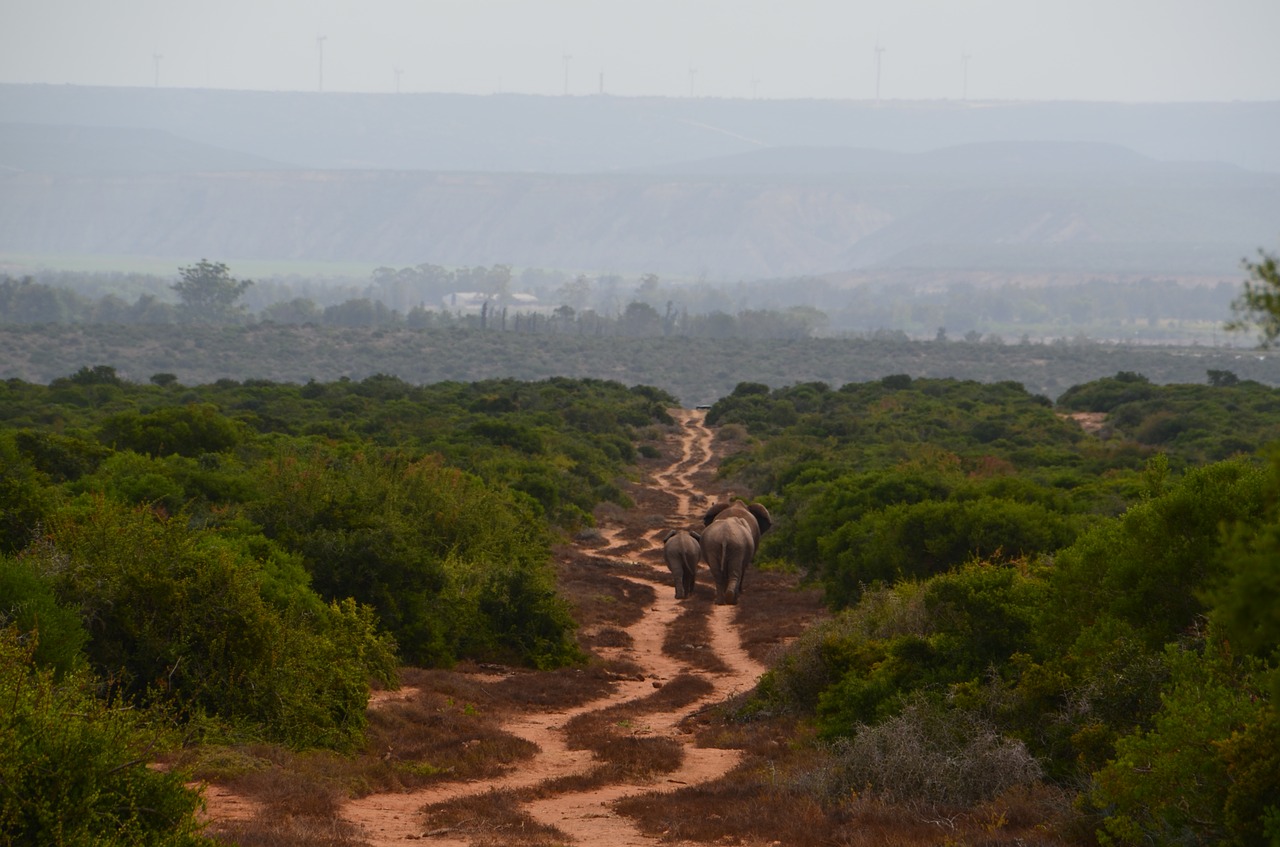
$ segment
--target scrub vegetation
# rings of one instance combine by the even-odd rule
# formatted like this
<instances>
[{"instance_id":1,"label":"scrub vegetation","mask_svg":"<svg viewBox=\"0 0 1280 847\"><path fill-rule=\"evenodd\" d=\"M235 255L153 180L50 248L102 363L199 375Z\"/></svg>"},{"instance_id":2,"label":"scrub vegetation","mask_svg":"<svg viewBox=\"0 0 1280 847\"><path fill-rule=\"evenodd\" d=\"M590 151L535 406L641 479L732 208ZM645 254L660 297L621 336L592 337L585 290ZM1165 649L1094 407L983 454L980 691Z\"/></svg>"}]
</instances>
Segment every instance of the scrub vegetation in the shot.
<instances>
[{"instance_id":1,"label":"scrub vegetation","mask_svg":"<svg viewBox=\"0 0 1280 847\"><path fill-rule=\"evenodd\" d=\"M366 742L370 685L394 686L400 664L444 668L466 659L549 669L581 662L569 605L558 592L549 555L555 538L588 527L598 502L629 503L618 484L634 460L637 429L663 423L674 401L659 391L596 381L494 382L417 387L386 377L329 384L222 383L189 388L163 378L141 386L120 379L111 367L97 365L44 386L12 380L0 386L0 638L6 654L6 689L34 711L6 709L0 725L6 752L0 831L12 843L76 843L72 834L48 835L77 821L61 805L89 802L79 795L27 791L26 770L65 767L56 756L77 756L73 743L31 746L61 702L87 727L79 744L104 745L105 764L85 793L184 790L133 753L148 728L164 744L267 742L295 750L354 751ZM169 831L175 799L159 811L128 812L132 826ZM103 703L98 712L80 713L77 698ZM118 843L135 843L124 826Z\"/></svg>"},{"instance_id":2,"label":"scrub vegetation","mask_svg":"<svg viewBox=\"0 0 1280 847\"><path fill-rule=\"evenodd\" d=\"M801 635L749 696L725 713L730 725L795 719L812 730L820 759L787 763L786 792L818 797L854 816L889 805L918 807L924 816L1001 817L1016 796L1020 816L1030 802L1059 838L1075 843L1136 844L1153 843L1270 844L1277 836L1280 747L1275 699L1280 690L1280 630L1274 610L1280 595L1280 430L1280 391L1214 374L1210 385L1154 386L1139 374L1122 373L1067 390L1057 407L1012 385L892 377L837 389L809 384L776 391L747 383L711 408L707 420L744 430L750 445L725 464L723 471L759 492L778 522L762 542L762 556L781 567L797 567L822 586L834 616ZM1102 429L1087 434L1070 416L1081 412L1106 414Z\"/></svg>"},{"instance_id":3,"label":"scrub vegetation","mask_svg":"<svg viewBox=\"0 0 1280 847\"><path fill-rule=\"evenodd\" d=\"M660 389L592 379L411 383L389 375L306 383L227 379L192 386L167 373L138 384L99 364L44 383L0 382L0 824L0 843L237 844L360 844L335 811L351 796L505 772L531 753L501 725L520 709L577 706L637 669L596 658L576 627L590 620L595 641L620 643L654 596L611 566L561 553L570 539L589 547L596 515L632 508L627 481L659 458L677 400ZM806 844L1276 844L1280 824L1280 390L1213 368L1201 384L1158 385L1134 370L1070 386L1056 402L1017 383L895 376L842 384L741 382L707 411L720 455L718 490L749 491L774 514L739 621L747 648L772 640L768 671L753 689L688 717L701 745L739 748L741 763L721 780L624 800L616 807L654 838ZM599 761L588 783L669 774L681 763L678 743L616 734L644 715L696 703L717 665L701 658L644 700L574 718L579 746ZM295 829L267 837L240 823L201 834L195 777L245 790ZM458 822L501 807L489 826L525 828L520 844L560 844L561 835L530 823L517 804L564 788L558 783L454 805ZM674 657L702 648L709 621L682 613L665 648ZM820 592L830 613L806 629L796 627L796 582ZM497 666L508 678L481 685L448 669ZM425 694L369 709L372 691L390 699L403 681ZM308 835L298 821L330 821Z\"/></svg>"}]
</instances>

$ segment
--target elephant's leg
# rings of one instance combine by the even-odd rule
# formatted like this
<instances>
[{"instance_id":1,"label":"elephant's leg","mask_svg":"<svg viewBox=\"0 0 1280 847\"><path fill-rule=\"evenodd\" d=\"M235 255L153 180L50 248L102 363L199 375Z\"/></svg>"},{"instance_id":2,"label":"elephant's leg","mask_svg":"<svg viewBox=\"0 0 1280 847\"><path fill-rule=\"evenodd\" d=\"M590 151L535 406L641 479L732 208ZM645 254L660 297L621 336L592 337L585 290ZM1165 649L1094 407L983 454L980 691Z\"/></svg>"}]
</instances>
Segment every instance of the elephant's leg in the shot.
<instances>
[{"instance_id":1,"label":"elephant's leg","mask_svg":"<svg viewBox=\"0 0 1280 847\"><path fill-rule=\"evenodd\" d=\"M693 597L696 581L696 564L692 566L686 565L683 572L684 592L686 597Z\"/></svg>"},{"instance_id":2,"label":"elephant's leg","mask_svg":"<svg viewBox=\"0 0 1280 847\"><path fill-rule=\"evenodd\" d=\"M711 570L715 591L715 603L722 606L725 602L725 595L727 584L727 571L717 563L711 565Z\"/></svg>"},{"instance_id":3,"label":"elephant's leg","mask_svg":"<svg viewBox=\"0 0 1280 847\"><path fill-rule=\"evenodd\" d=\"M684 599L686 582L683 571L683 563L668 554L666 561L668 568L672 575L676 599Z\"/></svg>"},{"instance_id":4,"label":"elephant's leg","mask_svg":"<svg viewBox=\"0 0 1280 847\"><path fill-rule=\"evenodd\" d=\"M743 583L746 567L745 563L735 562L732 566L725 569L728 576L725 596L727 605L736 605L743 589Z\"/></svg>"}]
</instances>

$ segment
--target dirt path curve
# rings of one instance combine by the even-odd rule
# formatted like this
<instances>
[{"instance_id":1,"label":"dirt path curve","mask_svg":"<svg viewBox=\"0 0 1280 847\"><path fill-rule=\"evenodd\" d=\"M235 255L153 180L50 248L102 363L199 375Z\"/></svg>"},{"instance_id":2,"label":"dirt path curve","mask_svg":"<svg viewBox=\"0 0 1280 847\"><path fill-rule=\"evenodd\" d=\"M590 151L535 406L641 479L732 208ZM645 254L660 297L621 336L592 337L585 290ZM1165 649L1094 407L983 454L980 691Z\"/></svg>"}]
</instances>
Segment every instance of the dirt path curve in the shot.
<instances>
[{"instance_id":1,"label":"dirt path curve","mask_svg":"<svg viewBox=\"0 0 1280 847\"><path fill-rule=\"evenodd\" d=\"M503 726L507 731L537 744L541 751L506 777L486 781L444 784L409 793L372 795L352 802L344 809L344 818L359 828L370 847L399 847L432 831L420 811L427 805L494 790L520 788L589 770L592 760L590 751L569 749L563 728L573 717L652 695L655 686L682 673L698 673L714 685L711 695L673 712L647 713L635 731L680 740L685 749L683 765L657 782L614 784L585 791L559 794L529 803L524 809L539 822L557 827L580 845L618 847L651 847L660 841L642 835L629 820L612 813L610 803L629 794L695 784L722 776L738 762L738 751L694 747L677 728L681 719L707 704L751 687L765 668L747 655L732 623L733 606L711 607L711 648L730 670L712 675L692 668L662 652L665 632L689 601L675 601L673 589L664 587L639 621L626 628L633 644L617 653L643 668L643 679L621 682L610 696L569 710L526 714ZM694 524L703 502L692 481L711 461L712 438L700 411L678 410L672 412L679 424L680 458L645 483L677 498L678 507L672 523ZM634 542L621 540L617 525L600 527L609 545L594 555L631 561L638 555ZM466 847L468 839L448 832L435 834L426 840L434 847ZM650 567L670 579L660 559ZM656 548L658 531L644 541Z\"/></svg>"}]
</instances>

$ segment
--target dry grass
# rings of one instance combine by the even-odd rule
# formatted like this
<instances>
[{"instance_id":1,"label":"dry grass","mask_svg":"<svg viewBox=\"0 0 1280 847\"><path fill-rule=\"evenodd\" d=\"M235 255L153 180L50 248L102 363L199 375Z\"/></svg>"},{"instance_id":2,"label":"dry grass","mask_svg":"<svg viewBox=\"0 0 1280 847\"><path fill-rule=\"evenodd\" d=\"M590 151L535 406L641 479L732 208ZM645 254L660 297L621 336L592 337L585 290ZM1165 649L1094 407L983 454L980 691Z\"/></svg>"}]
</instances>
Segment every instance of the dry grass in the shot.
<instances>
[{"instance_id":1,"label":"dry grass","mask_svg":"<svg viewBox=\"0 0 1280 847\"><path fill-rule=\"evenodd\" d=\"M338 819L288 818L262 816L249 821L224 822L210 828L205 832L219 843L247 847L362 847L368 843L359 836L354 827Z\"/></svg>"},{"instance_id":2,"label":"dry grass","mask_svg":"<svg viewBox=\"0 0 1280 847\"><path fill-rule=\"evenodd\" d=\"M625 628L637 622L656 598L655 588L623 577L621 573L643 578L646 568L622 566L608 559L565 550L560 552L558 569L558 590L575 608L575 618L583 629L588 631L607 626L618 628Z\"/></svg>"},{"instance_id":3,"label":"dry grass","mask_svg":"<svg viewBox=\"0 0 1280 847\"><path fill-rule=\"evenodd\" d=\"M827 760L818 747L796 743L792 726L755 725L755 739L738 739L747 752L740 767L717 781L672 792L654 792L624 799L615 804L615 810L634 819L642 832L666 841L685 840L723 844L770 842L796 847L881 847L933 847L940 844L1046 846L1069 843L1061 834L1071 826L1070 804L1059 790L1043 786L1016 789L971 809L922 804L891 804L872 793L850 791L829 797L825 791Z\"/></svg>"},{"instance_id":4,"label":"dry grass","mask_svg":"<svg viewBox=\"0 0 1280 847\"><path fill-rule=\"evenodd\" d=\"M603 627L592 634L583 636L582 643L586 646L592 648L615 648L628 649L634 647L634 639L626 631L612 627Z\"/></svg>"},{"instance_id":5,"label":"dry grass","mask_svg":"<svg viewBox=\"0 0 1280 847\"><path fill-rule=\"evenodd\" d=\"M534 672L528 671L512 671L506 678L489 684L490 693L503 708L510 710L539 710L571 708L607 696L615 687L619 679L635 677L641 670L639 666L625 659L597 660L585 668L563 668L553 671Z\"/></svg>"},{"instance_id":6,"label":"dry grass","mask_svg":"<svg viewBox=\"0 0 1280 847\"><path fill-rule=\"evenodd\" d=\"M778 651L819 620L827 617L828 613L822 599L821 589L816 587L800 587L798 575L778 571L753 568L747 574L745 591L734 613L734 621L742 635L743 646L752 658L767 665L775 658Z\"/></svg>"},{"instance_id":7,"label":"dry grass","mask_svg":"<svg viewBox=\"0 0 1280 847\"><path fill-rule=\"evenodd\" d=\"M731 669L712 649L709 614L714 598L714 589L709 585L695 585L694 596L685 601L686 605L664 636L663 653L708 673L725 673Z\"/></svg>"},{"instance_id":8,"label":"dry grass","mask_svg":"<svg viewBox=\"0 0 1280 847\"><path fill-rule=\"evenodd\" d=\"M277 748L257 748L243 753L260 761L274 760L264 768L242 772L232 778L222 780L222 784L240 794L252 797L261 810L249 820L215 822L206 832L222 843L253 847L283 847L346 847L363 843L354 828L341 819L340 808L347 795L344 780L353 777L351 760L329 753L292 754Z\"/></svg>"},{"instance_id":9,"label":"dry grass","mask_svg":"<svg viewBox=\"0 0 1280 847\"><path fill-rule=\"evenodd\" d=\"M684 757L683 745L671 738L630 736L612 738L602 744L595 752L601 762L587 771L549 780L526 790L521 796L528 800L545 798L567 793L581 793L612 784L637 782L675 771L682 765Z\"/></svg>"},{"instance_id":10,"label":"dry grass","mask_svg":"<svg viewBox=\"0 0 1280 847\"><path fill-rule=\"evenodd\" d=\"M599 756L609 741L621 734L631 735L649 731L643 720L645 715L657 712L667 712L687 706L708 695L714 688L711 683L699 677L688 674L681 674L646 697L575 716L565 725L565 734L572 749L590 749Z\"/></svg>"},{"instance_id":11,"label":"dry grass","mask_svg":"<svg viewBox=\"0 0 1280 847\"><path fill-rule=\"evenodd\" d=\"M675 739L655 733L655 728L644 721L645 715L657 712L666 713L695 702L714 690L710 683L698 677L686 674L677 677L646 697L576 716L566 724L565 733L570 749L590 749L598 764L585 772L549 780L524 791L527 799L542 798L569 792L581 792L609 784L642 780L677 770L684 760L683 745Z\"/></svg>"},{"instance_id":12,"label":"dry grass","mask_svg":"<svg viewBox=\"0 0 1280 847\"><path fill-rule=\"evenodd\" d=\"M458 701L433 691L417 691L412 700L388 704L371 712L366 756L359 758L364 761L362 785L354 786L354 794L413 788L444 779L471 779L496 776L509 770L512 765L537 753L536 745L501 730L494 716L484 714L483 708L468 701Z\"/></svg>"},{"instance_id":13,"label":"dry grass","mask_svg":"<svg viewBox=\"0 0 1280 847\"><path fill-rule=\"evenodd\" d=\"M463 797L443 803L428 806L425 811L427 823L424 834L425 840L437 835L465 835L473 847L554 847L568 843L569 837L558 829L540 823L519 808L522 797L513 792L493 790L485 793Z\"/></svg>"},{"instance_id":14,"label":"dry grass","mask_svg":"<svg viewBox=\"0 0 1280 847\"><path fill-rule=\"evenodd\" d=\"M685 840L719 843L779 843L794 847L881 847L933 847L939 844L1042 847L1079 843L1072 835L1081 828L1066 791L1042 784L1016 786L988 801L966 808L919 802L891 803L877 793L845 787L841 772L844 765L827 746L816 742L812 730L788 717L744 722L734 718L747 695L742 694L695 713L684 721L685 728L698 732L698 745L743 750L743 760L735 770L717 781L672 792L654 792L625 799L614 805L617 811L634 819L642 832L666 841Z\"/></svg>"}]
</instances>

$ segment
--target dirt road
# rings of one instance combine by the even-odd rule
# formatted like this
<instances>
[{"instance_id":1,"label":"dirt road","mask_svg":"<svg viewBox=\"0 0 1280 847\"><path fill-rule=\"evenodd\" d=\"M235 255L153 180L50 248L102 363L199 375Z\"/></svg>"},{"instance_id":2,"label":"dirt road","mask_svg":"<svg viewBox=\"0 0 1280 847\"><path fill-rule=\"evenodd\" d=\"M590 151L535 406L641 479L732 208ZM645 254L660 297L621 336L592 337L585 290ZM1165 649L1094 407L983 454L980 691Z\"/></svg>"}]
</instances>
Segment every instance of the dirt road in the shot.
<instances>
[{"instance_id":1,"label":"dirt road","mask_svg":"<svg viewBox=\"0 0 1280 847\"><path fill-rule=\"evenodd\" d=\"M673 738L682 744L684 756L680 769L653 782L611 784L578 792L568 791L528 802L524 810L539 822L555 827L579 844L618 847L646 847L660 842L639 833L629 820L614 813L609 804L626 794L695 784L722 776L738 762L738 751L696 747L678 727L681 720L704 705L751 687L765 668L748 655L733 624L734 607L710 607L709 646L726 670L709 674L662 652L667 631L689 602L708 603L705 595L686 601L675 601L673 587L664 586L639 620L625 629L631 640L626 647L597 649L606 656L612 651L642 668L633 680L621 682L609 696L570 710L522 715L503 728L539 746L538 754L505 777L481 782L443 784L408 793L371 795L349 803L343 813L372 847L389 847L427 836L429 843L443 847L466 847L468 839L460 833L434 831L429 813L422 811L433 804L490 791L528 787L587 771L593 763L591 751L570 749L566 727L573 718L648 697L666 681L686 673L696 673L711 683L710 693L673 711L646 712L636 732ZM677 411L679 457L641 484L675 502L668 526L696 526L703 509L704 497L696 485L712 460L710 431L703 425L702 412ZM640 534L626 531L625 515L600 527L607 545L592 551L594 556L650 567L666 583L670 574L654 554L661 526Z\"/></svg>"}]
</instances>

